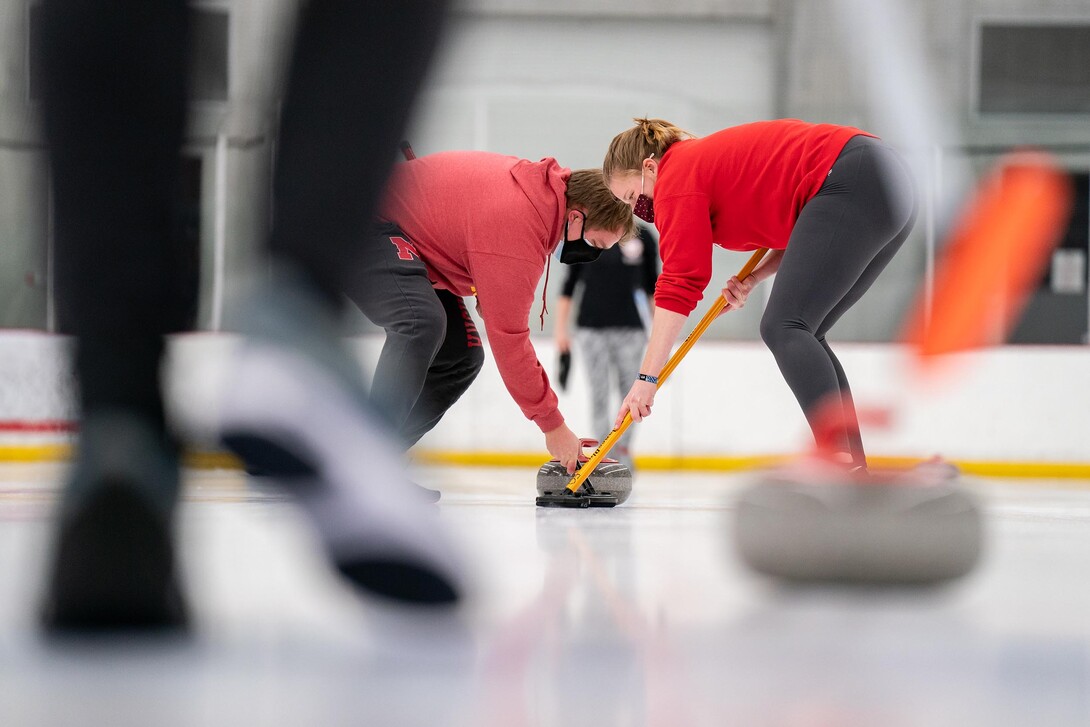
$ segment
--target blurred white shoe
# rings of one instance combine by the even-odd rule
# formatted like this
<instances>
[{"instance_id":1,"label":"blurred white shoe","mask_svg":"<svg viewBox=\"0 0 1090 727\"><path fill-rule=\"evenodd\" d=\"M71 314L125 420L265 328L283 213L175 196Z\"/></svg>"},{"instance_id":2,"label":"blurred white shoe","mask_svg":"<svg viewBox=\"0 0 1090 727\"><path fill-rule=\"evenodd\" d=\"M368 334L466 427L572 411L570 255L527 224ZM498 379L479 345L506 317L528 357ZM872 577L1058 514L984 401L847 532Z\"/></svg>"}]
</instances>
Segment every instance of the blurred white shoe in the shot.
<instances>
[{"instance_id":1,"label":"blurred white shoe","mask_svg":"<svg viewBox=\"0 0 1090 727\"><path fill-rule=\"evenodd\" d=\"M341 342L339 324L329 307L291 276L282 274L251 297L241 325L250 337L236 357L223 402L220 429L222 441L248 464L293 493L311 518L335 567L351 582L369 592L403 602L452 605L461 597L461 564L434 507L408 479L399 446L369 410L356 361Z\"/></svg>"}]
</instances>

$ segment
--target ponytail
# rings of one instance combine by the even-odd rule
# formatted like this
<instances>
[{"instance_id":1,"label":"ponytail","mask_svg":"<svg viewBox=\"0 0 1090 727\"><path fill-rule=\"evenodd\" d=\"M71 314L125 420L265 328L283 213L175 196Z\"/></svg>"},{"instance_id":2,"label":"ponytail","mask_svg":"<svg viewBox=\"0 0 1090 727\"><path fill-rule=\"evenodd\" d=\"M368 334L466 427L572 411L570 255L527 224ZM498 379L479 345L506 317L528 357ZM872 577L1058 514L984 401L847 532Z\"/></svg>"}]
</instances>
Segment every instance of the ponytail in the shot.
<instances>
[{"instance_id":1,"label":"ponytail","mask_svg":"<svg viewBox=\"0 0 1090 727\"><path fill-rule=\"evenodd\" d=\"M695 138L693 134L682 129L667 121L660 119L635 118L635 126L615 136L610 145L603 163L603 175L609 181L615 174L639 170L643 161L652 155L659 160L674 142L688 138Z\"/></svg>"}]
</instances>

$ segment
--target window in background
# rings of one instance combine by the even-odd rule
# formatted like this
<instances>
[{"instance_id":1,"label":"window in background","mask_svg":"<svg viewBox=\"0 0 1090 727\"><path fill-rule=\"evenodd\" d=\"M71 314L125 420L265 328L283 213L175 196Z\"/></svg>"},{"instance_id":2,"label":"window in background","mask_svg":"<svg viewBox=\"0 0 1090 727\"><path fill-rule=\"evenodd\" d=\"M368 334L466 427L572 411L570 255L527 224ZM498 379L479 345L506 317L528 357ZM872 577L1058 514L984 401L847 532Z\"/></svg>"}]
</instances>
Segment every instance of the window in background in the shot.
<instances>
[{"instance_id":1,"label":"window in background","mask_svg":"<svg viewBox=\"0 0 1090 727\"><path fill-rule=\"evenodd\" d=\"M1015 24L985 23L981 28L979 52L978 110L983 114L1021 113L1042 114L1090 114L1090 24Z\"/></svg>"}]
</instances>

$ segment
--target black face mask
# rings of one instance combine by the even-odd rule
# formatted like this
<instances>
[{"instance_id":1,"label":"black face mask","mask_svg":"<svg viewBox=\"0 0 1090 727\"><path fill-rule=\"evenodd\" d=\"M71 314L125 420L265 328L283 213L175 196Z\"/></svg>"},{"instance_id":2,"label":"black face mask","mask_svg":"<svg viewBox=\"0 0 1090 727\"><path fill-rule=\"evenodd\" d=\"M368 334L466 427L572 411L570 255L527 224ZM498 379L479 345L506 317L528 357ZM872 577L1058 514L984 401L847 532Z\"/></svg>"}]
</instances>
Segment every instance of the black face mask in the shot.
<instances>
[{"instance_id":1,"label":"black face mask","mask_svg":"<svg viewBox=\"0 0 1090 727\"><path fill-rule=\"evenodd\" d=\"M575 240L568 240L568 223L565 221L565 228L564 239L559 259L562 264L578 264L594 262L601 254L603 250L589 244L583 236ZM583 220L585 228L585 214Z\"/></svg>"}]
</instances>

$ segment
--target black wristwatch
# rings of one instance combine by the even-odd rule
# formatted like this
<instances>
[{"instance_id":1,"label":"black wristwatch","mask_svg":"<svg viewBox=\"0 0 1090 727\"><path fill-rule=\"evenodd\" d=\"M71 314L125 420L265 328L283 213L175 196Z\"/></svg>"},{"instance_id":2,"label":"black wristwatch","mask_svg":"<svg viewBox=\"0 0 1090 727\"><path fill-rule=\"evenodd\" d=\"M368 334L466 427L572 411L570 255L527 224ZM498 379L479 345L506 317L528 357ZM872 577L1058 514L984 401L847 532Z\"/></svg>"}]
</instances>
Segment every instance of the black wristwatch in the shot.
<instances>
[{"instance_id":1,"label":"black wristwatch","mask_svg":"<svg viewBox=\"0 0 1090 727\"><path fill-rule=\"evenodd\" d=\"M648 382L654 384L658 384L658 377L642 373L638 373L638 380Z\"/></svg>"}]
</instances>

